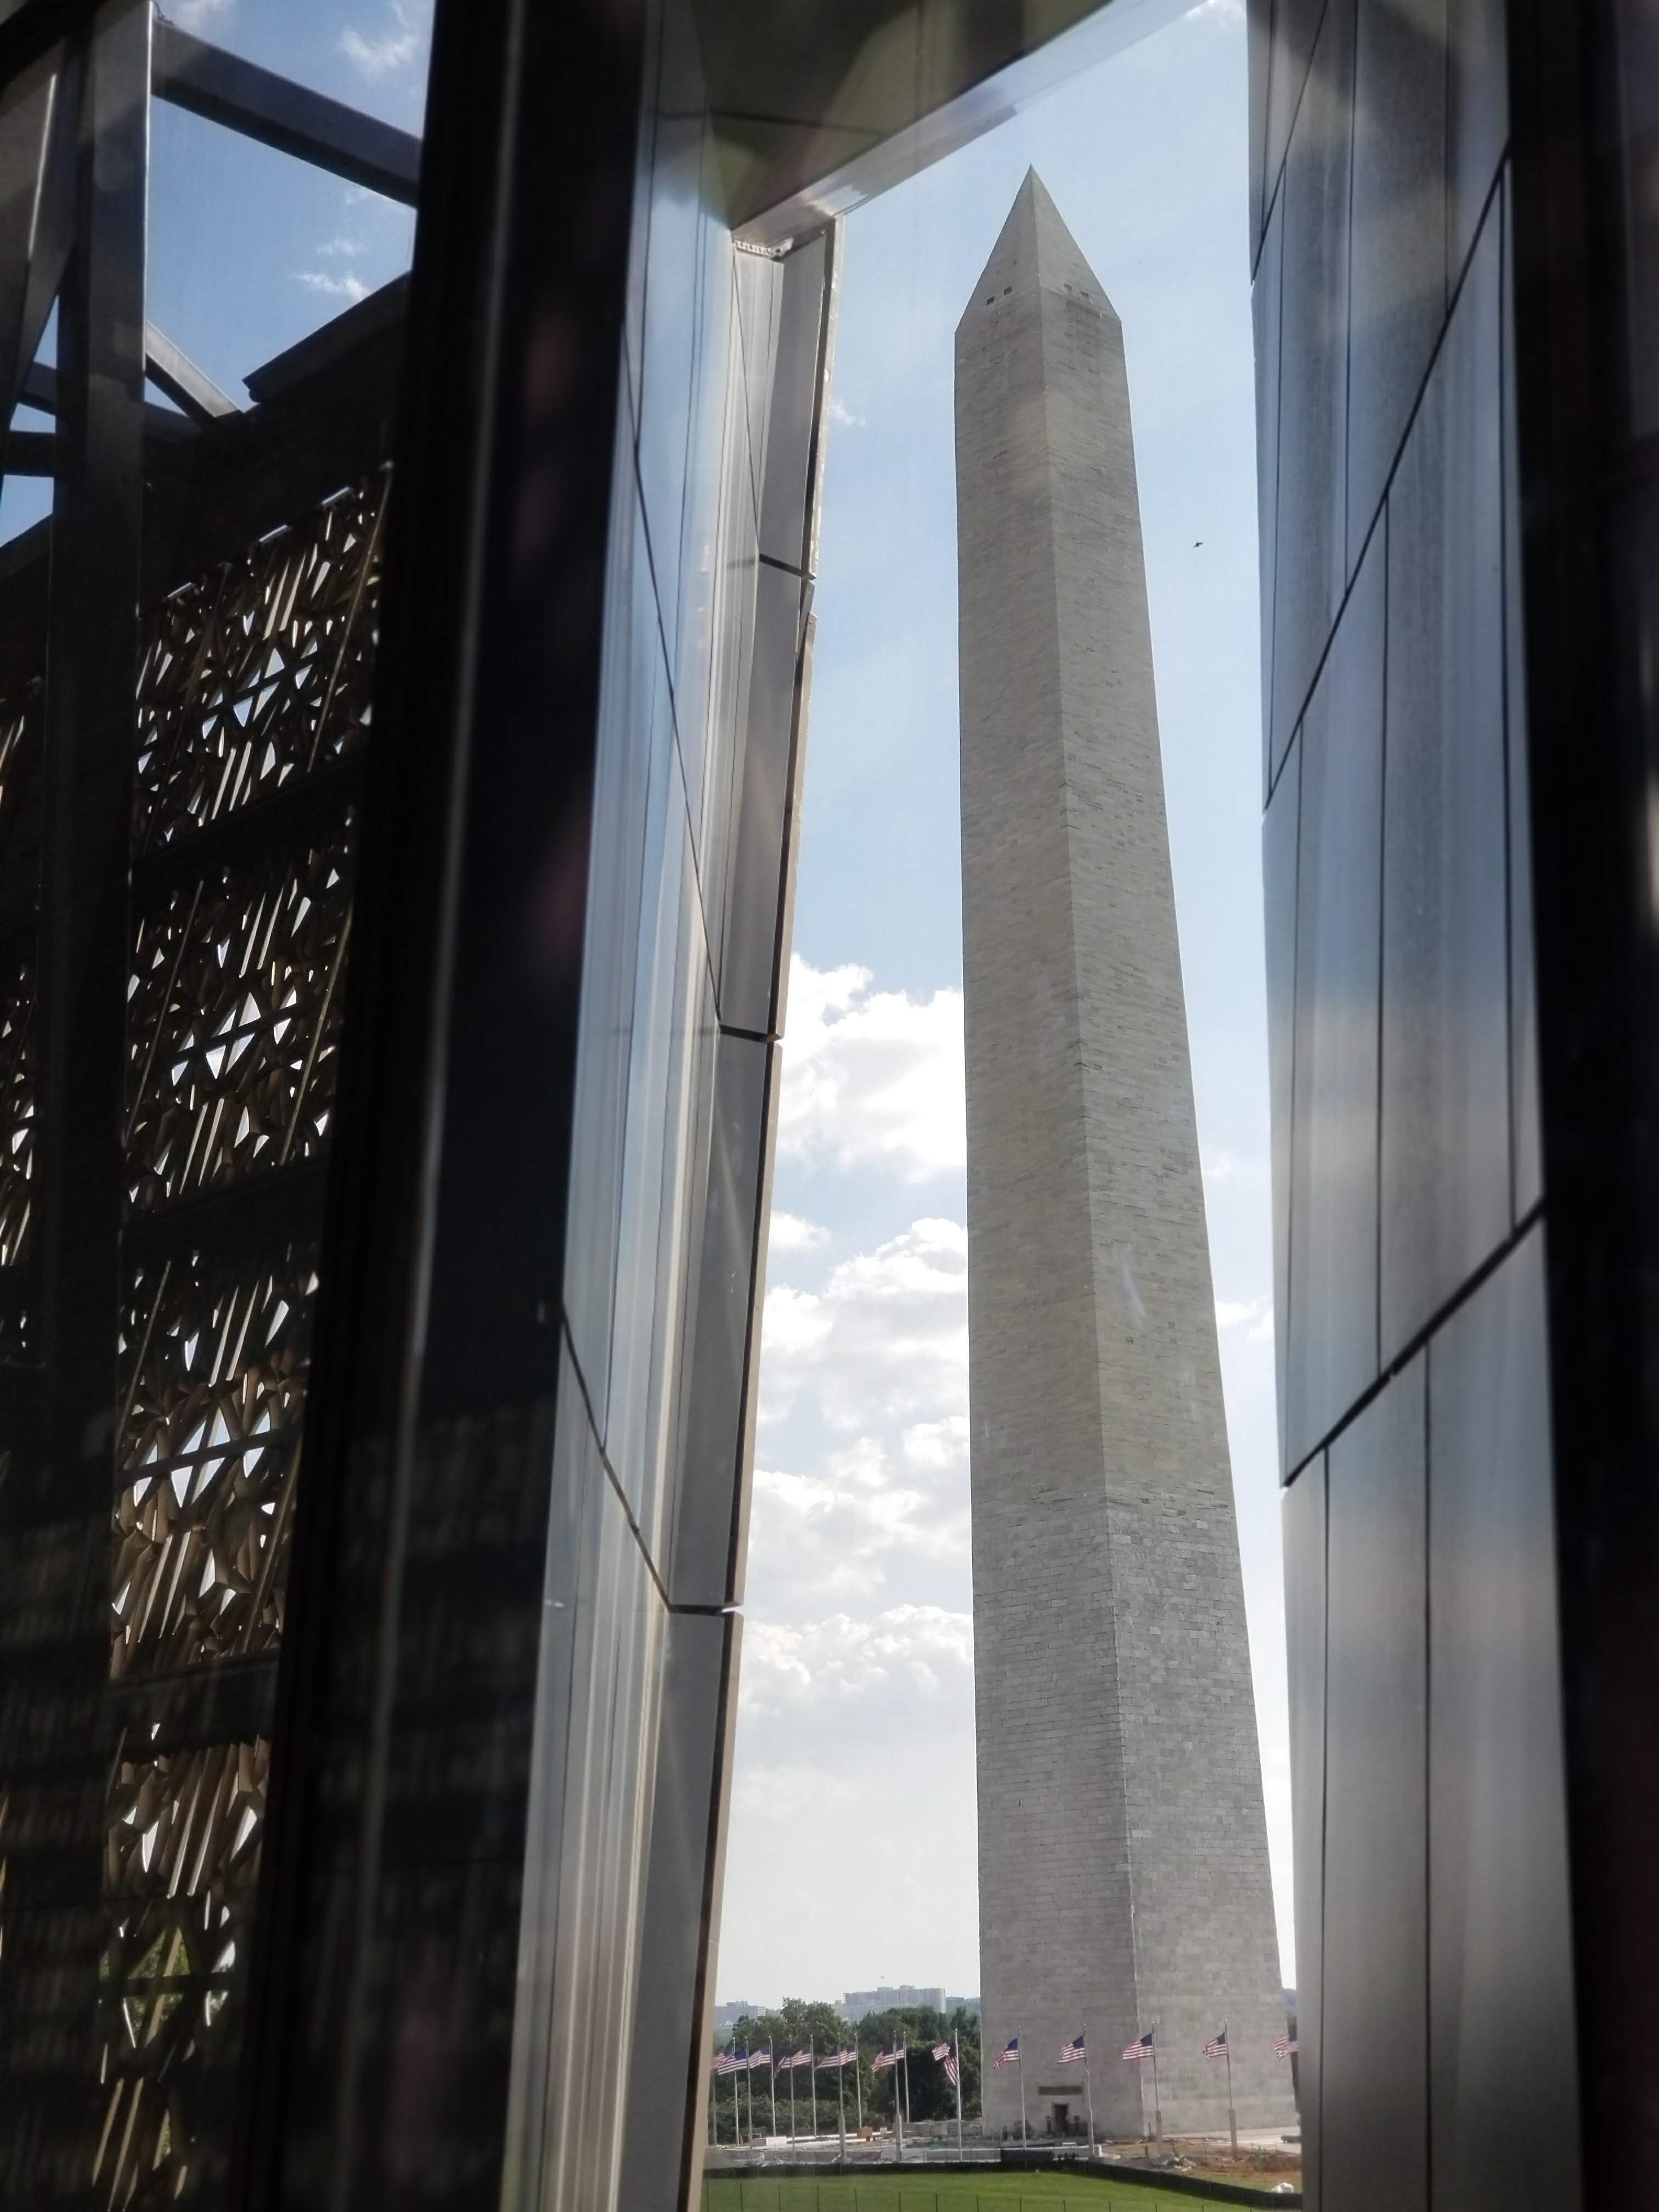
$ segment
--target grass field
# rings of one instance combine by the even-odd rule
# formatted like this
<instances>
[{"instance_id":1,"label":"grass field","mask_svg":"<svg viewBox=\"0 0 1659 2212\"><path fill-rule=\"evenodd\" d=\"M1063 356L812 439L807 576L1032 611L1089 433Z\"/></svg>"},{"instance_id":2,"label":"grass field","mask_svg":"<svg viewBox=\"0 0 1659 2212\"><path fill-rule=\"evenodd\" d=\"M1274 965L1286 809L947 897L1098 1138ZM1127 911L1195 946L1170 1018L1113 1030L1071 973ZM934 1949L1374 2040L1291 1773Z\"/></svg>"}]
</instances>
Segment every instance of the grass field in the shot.
<instances>
[{"instance_id":1,"label":"grass field","mask_svg":"<svg viewBox=\"0 0 1659 2212\"><path fill-rule=\"evenodd\" d=\"M711 2176L704 2179L703 2212L1200 2212L1211 2200L1132 2184L1114 2186L1109 2179L1092 2179L1058 2173L1006 2173L990 2168L981 2176L880 2174L812 2177Z\"/></svg>"}]
</instances>

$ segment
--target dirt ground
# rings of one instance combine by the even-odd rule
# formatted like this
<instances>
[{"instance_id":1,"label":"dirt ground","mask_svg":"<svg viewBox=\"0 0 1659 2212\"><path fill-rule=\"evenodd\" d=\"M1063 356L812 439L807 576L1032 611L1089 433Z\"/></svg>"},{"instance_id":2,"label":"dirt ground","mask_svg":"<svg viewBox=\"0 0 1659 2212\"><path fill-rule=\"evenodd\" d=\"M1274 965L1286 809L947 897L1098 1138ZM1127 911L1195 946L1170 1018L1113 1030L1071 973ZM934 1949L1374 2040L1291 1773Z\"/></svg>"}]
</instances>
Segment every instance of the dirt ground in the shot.
<instances>
[{"instance_id":1,"label":"dirt ground","mask_svg":"<svg viewBox=\"0 0 1659 2212\"><path fill-rule=\"evenodd\" d=\"M1186 2142L1172 2140L1169 2146L1182 2160L1182 2168L1210 2179L1237 2182L1246 2185L1270 2188L1279 2181L1288 2181L1299 2191L1302 2180L1300 2150L1294 2148L1242 2148L1237 2155L1210 2141Z\"/></svg>"}]
</instances>

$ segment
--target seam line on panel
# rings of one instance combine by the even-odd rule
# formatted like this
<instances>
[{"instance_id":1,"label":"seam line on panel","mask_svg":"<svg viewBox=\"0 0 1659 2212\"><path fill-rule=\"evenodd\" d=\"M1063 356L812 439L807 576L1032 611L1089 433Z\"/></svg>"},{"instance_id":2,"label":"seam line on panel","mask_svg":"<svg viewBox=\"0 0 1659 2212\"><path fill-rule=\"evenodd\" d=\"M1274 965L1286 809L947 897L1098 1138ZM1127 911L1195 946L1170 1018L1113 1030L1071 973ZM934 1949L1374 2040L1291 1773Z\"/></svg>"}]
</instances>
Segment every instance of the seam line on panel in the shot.
<instances>
[{"instance_id":1,"label":"seam line on panel","mask_svg":"<svg viewBox=\"0 0 1659 2212\"><path fill-rule=\"evenodd\" d=\"M1452 0L1448 0L1443 17L1444 36L1442 56L1442 210L1443 243L1441 257L1443 311L1449 315L1452 285L1451 258L1454 248L1454 107L1452 52L1455 31Z\"/></svg>"},{"instance_id":2,"label":"seam line on panel","mask_svg":"<svg viewBox=\"0 0 1659 2212\"><path fill-rule=\"evenodd\" d=\"M1272 191L1267 191L1264 179L1264 197L1260 237L1255 241L1250 268L1250 279L1253 286L1258 276L1274 210L1281 196L1285 163L1282 160L1278 173L1272 180Z\"/></svg>"},{"instance_id":3,"label":"seam line on panel","mask_svg":"<svg viewBox=\"0 0 1659 2212\"><path fill-rule=\"evenodd\" d=\"M1265 624L1265 695L1263 702L1264 809L1271 801L1277 775L1284 763L1274 763L1276 721L1276 641L1279 594L1279 531L1281 509L1280 471L1282 458L1285 293L1285 219L1281 215L1278 255L1278 276L1272 344L1273 365L1273 484L1270 548L1273 565L1271 603L1259 610L1259 626ZM1258 448L1258 532L1262 527L1260 491L1260 452ZM1261 570L1261 549L1258 545L1258 580ZM1264 252L1267 232L1271 229L1271 216L1264 230Z\"/></svg>"},{"instance_id":4,"label":"seam line on panel","mask_svg":"<svg viewBox=\"0 0 1659 2212\"><path fill-rule=\"evenodd\" d=\"M1352 579L1364 562L1364 548L1351 573L1348 559L1349 481L1352 440L1352 372L1355 246L1355 188L1359 130L1358 92L1358 50L1362 28L1360 0L1349 0L1353 10L1350 78L1347 88L1348 128L1346 199L1343 225L1344 247L1342 342L1343 345L1344 400L1341 434L1342 450L1338 483L1340 510L1339 538L1341 584L1338 599L1346 608ZM1297 717L1306 712L1306 699L1297 704Z\"/></svg>"},{"instance_id":5,"label":"seam line on panel","mask_svg":"<svg viewBox=\"0 0 1659 2212\"><path fill-rule=\"evenodd\" d=\"M1317 2037L1313 2103L1315 2120L1314 2197L1316 2204L1322 2200L1323 2099L1322 2054L1326 1984L1326 1870L1328 1795L1329 1565L1331 1508L1331 1462L1326 1454L1322 1510L1322 1595L1320 1695L1321 1716L1321 1791L1319 1858L1317 2002Z\"/></svg>"},{"instance_id":6,"label":"seam line on panel","mask_svg":"<svg viewBox=\"0 0 1659 2212\"><path fill-rule=\"evenodd\" d=\"M677 665L667 642L649 511L640 472L636 447L634 457L634 486L651 579L653 607L663 664L675 763L684 804L694 888L702 928L704 960L712 1001L718 1010L719 994L712 951L708 903L704 896L697 837L691 834L692 812L690 783L684 754ZM726 447L723 430L720 456L720 477L724 483ZM684 494L680 523L684 529Z\"/></svg>"},{"instance_id":7,"label":"seam line on panel","mask_svg":"<svg viewBox=\"0 0 1659 2212\"><path fill-rule=\"evenodd\" d=\"M1297 1048L1300 928L1300 891L1303 851L1302 803L1304 794L1305 723L1297 725L1286 751L1286 764L1293 750L1297 757L1295 787L1286 794L1286 804L1291 805L1295 831L1295 860L1292 872L1289 1070L1290 1105L1286 1150L1285 1203L1285 1313L1284 1398L1281 1480L1285 1461L1288 1460L1288 1437L1291 1401L1291 1316L1294 1297L1295 1267L1294 1263Z\"/></svg>"},{"instance_id":8,"label":"seam line on panel","mask_svg":"<svg viewBox=\"0 0 1659 2212\"><path fill-rule=\"evenodd\" d=\"M716 1024L720 1036L765 1045L780 1042L780 1033L774 1031L761 1031L720 1021Z\"/></svg>"},{"instance_id":9,"label":"seam line on panel","mask_svg":"<svg viewBox=\"0 0 1659 2212\"><path fill-rule=\"evenodd\" d=\"M633 421L630 447L638 487L638 449L645 417L647 329L650 320L650 290L652 245L654 231L655 193L660 125L665 117L659 102L663 83L664 41L659 34L651 81L641 88L641 115L639 127L642 135L648 126L650 136L648 155L644 162L647 203L644 239L641 255L638 410ZM622 349L626 376L629 368L626 337Z\"/></svg>"},{"instance_id":10,"label":"seam line on panel","mask_svg":"<svg viewBox=\"0 0 1659 2212\"><path fill-rule=\"evenodd\" d=\"M1499 243L1498 309L1498 401L1499 631L1501 668L1505 976L1505 1090L1507 1111L1509 1189L1512 1220L1518 1196L1515 1011L1515 932L1516 924L1513 861L1516 799L1511 776L1510 605L1512 580L1509 573L1512 487L1510 481L1509 396L1511 348L1505 310L1510 289L1506 279L1509 264L1508 202L1500 197L1498 212ZM1522 824L1522 833L1530 838L1530 824ZM1529 914L1525 926L1533 927Z\"/></svg>"},{"instance_id":11,"label":"seam line on panel","mask_svg":"<svg viewBox=\"0 0 1659 2212\"><path fill-rule=\"evenodd\" d=\"M1422 1941L1424 1979L1422 2054L1425 2111L1424 2142L1424 2177L1428 2212L1432 2212L1434 2192L1433 2157L1432 1987L1431 1785L1432 1772L1431 1705L1433 1662L1431 1588L1431 1403L1432 1345L1424 1346L1423 1415L1423 1768L1424 1809L1423 1838L1424 1916Z\"/></svg>"},{"instance_id":12,"label":"seam line on panel","mask_svg":"<svg viewBox=\"0 0 1659 2212\"><path fill-rule=\"evenodd\" d=\"M745 473L755 522L757 549L764 486L758 473L750 423L750 365L738 283L737 252L734 240L731 267L732 313L742 387L742 411L746 461Z\"/></svg>"},{"instance_id":13,"label":"seam line on panel","mask_svg":"<svg viewBox=\"0 0 1659 2212\"><path fill-rule=\"evenodd\" d=\"M1274 24L1280 0L1262 0L1262 11L1267 20L1267 44L1263 64L1261 122L1262 196L1260 224L1249 242L1249 276L1253 288L1271 223L1271 208L1279 193L1284 165L1282 160L1277 173L1272 173L1270 144ZM1249 32L1249 3L1246 0L1247 89Z\"/></svg>"},{"instance_id":14,"label":"seam line on panel","mask_svg":"<svg viewBox=\"0 0 1659 2212\"><path fill-rule=\"evenodd\" d=\"M1389 729L1389 687L1388 678L1390 606L1389 565L1389 501L1385 496L1382 510L1382 622L1380 667L1377 672L1380 690L1379 802L1377 823L1378 933L1376 973L1376 1141L1373 1182L1376 1229L1374 1273L1375 1322L1372 1365L1379 1372L1382 1365L1384 1224L1383 1176L1386 1024L1384 1019L1384 984L1388 921L1387 890Z\"/></svg>"},{"instance_id":15,"label":"seam line on panel","mask_svg":"<svg viewBox=\"0 0 1659 2212\"><path fill-rule=\"evenodd\" d=\"M1402 1346L1388 1365L1345 1412L1339 1421L1306 1452L1281 1486L1288 1488L1316 1459L1340 1437L1411 1361L1514 1253L1547 1215L1546 1198L1540 1196L1506 1237L1497 1244L1431 1316Z\"/></svg>"},{"instance_id":16,"label":"seam line on panel","mask_svg":"<svg viewBox=\"0 0 1659 2212\"><path fill-rule=\"evenodd\" d=\"M575 1376L593 1444L606 1477L617 1498L649 1575L665 1607L669 1603L668 1592L645 1540L632 1508L608 1455L593 1411L592 1395L572 1338L568 1313L562 1301L560 1310L561 1332L572 1369Z\"/></svg>"},{"instance_id":17,"label":"seam line on panel","mask_svg":"<svg viewBox=\"0 0 1659 2212\"><path fill-rule=\"evenodd\" d=\"M1328 0L1323 0L1310 37L1307 63L1296 92L1277 172L1273 179L1270 194L1264 177L1263 237L1265 240L1269 210L1288 173L1291 144L1313 71L1313 59L1328 10ZM1273 60L1272 31L1271 27L1268 60L1268 104L1263 132L1271 131L1273 119L1271 98ZM1279 11L1275 6L1273 15L1276 19Z\"/></svg>"},{"instance_id":18,"label":"seam line on panel","mask_svg":"<svg viewBox=\"0 0 1659 2212\"><path fill-rule=\"evenodd\" d=\"M1473 234L1473 240L1413 403L1380 492L1376 509L1371 519L1354 565L1353 574L1344 586L1336 611L1291 726L1301 720L1323 675L1335 635L1346 615L1357 578L1364 566L1383 512L1390 498L1403 457L1421 411L1423 400L1437 367L1474 258L1501 182L1501 170L1489 191ZM1268 793L1269 804L1283 769L1283 761L1273 774ZM1345 423L1345 456L1347 429ZM1346 485L1346 457L1343 473ZM1275 601L1278 594L1275 575Z\"/></svg>"},{"instance_id":19,"label":"seam line on panel","mask_svg":"<svg viewBox=\"0 0 1659 2212\"><path fill-rule=\"evenodd\" d=\"M775 1054L763 1062L762 1135L753 1184L754 1213L749 1243L749 1281L738 1392L739 1422L737 1458L733 1471L732 1518L727 1564L728 1588L736 1586L746 1561L746 1492L753 1479L753 1437L751 1413L758 1382L761 1316L757 1300L763 1293L763 1254L769 1239L769 1206L762 1209L768 1193L769 1157L775 1126L775 1111L781 1067ZM739 1530L744 1531L745 1547L741 1559L738 1551Z\"/></svg>"},{"instance_id":20,"label":"seam line on panel","mask_svg":"<svg viewBox=\"0 0 1659 2212\"><path fill-rule=\"evenodd\" d=\"M793 576L804 582L809 580L808 572L799 566L763 551L758 551L757 556L759 562Z\"/></svg>"}]
</instances>

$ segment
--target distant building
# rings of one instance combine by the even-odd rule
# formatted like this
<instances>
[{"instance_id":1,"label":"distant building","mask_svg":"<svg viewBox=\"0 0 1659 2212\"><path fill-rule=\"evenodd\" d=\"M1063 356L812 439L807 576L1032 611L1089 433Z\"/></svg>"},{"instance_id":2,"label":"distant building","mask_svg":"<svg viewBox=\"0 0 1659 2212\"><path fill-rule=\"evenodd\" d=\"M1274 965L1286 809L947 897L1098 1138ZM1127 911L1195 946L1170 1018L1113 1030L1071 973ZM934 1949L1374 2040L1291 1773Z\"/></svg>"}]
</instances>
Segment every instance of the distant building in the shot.
<instances>
[{"instance_id":1,"label":"distant building","mask_svg":"<svg viewBox=\"0 0 1659 2212\"><path fill-rule=\"evenodd\" d=\"M732 2000L715 2005L714 2015L714 2027L717 2035L728 2032L742 2017L757 2015L763 2008L759 2004L749 2000Z\"/></svg>"},{"instance_id":2,"label":"distant building","mask_svg":"<svg viewBox=\"0 0 1659 2212\"><path fill-rule=\"evenodd\" d=\"M953 2014L960 2010L977 2014L981 2008L981 2001L978 1995L971 1996L952 1996L948 1998L945 2008L947 2013Z\"/></svg>"},{"instance_id":3,"label":"distant building","mask_svg":"<svg viewBox=\"0 0 1659 2212\"><path fill-rule=\"evenodd\" d=\"M842 1998L842 2009L847 2018L854 2024L867 2015L897 2009L929 2008L942 2012L947 2008L944 1987L921 1987L906 1984L848 1993Z\"/></svg>"}]
</instances>

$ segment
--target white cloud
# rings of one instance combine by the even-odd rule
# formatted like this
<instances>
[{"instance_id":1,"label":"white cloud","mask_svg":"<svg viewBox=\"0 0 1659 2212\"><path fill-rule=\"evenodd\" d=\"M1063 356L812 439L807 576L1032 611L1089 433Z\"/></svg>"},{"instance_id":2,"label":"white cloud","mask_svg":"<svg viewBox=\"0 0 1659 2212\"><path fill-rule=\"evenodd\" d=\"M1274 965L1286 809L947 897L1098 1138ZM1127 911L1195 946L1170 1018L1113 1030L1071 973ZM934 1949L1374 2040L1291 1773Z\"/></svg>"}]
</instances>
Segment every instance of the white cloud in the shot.
<instances>
[{"instance_id":1,"label":"white cloud","mask_svg":"<svg viewBox=\"0 0 1659 2212\"><path fill-rule=\"evenodd\" d=\"M295 272L296 280L325 296L345 299L354 303L366 297L369 288L362 281L349 272L339 274L314 270Z\"/></svg>"},{"instance_id":2,"label":"white cloud","mask_svg":"<svg viewBox=\"0 0 1659 2212\"><path fill-rule=\"evenodd\" d=\"M832 396L829 404L829 414L833 422L845 428L863 427L866 418L855 416L839 397Z\"/></svg>"},{"instance_id":3,"label":"white cloud","mask_svg":"<svg viewBox=\"0 0 1659 2212\"><path fill-rule=\"evenodd\" d=\"M843 1610L783 1626L750 1621L744 1627L736 1767L718 1979L721 1993L750 1992L763 2002L792 1991L836 1996L847 1987L911 1978L948 1982L954 1990L978 1988L971 1617L963 1609L907 1603L865 1618Z\"/></svg>"},{"instance_id":4,"label":"white cloud","mask_svg":"<svg viewBox=\"0 0 1659 2212\"><path fill-rule=\"evenodd\" d=\"M836 1267L820 1293L779 1285L768 1291L763 1310L761 1419L775 1420L790 1413L800 1395L810 1390L827 1425L841 1432L864 1431L883 1421L928 1421L965 1413L967 1399L966 1231L954 1220L931 1217L915 1221L902 1234Z\"/></svg>"},{"instance_id":5,"label":"white cloud","mask_svg":"<svg viewBox=\"0 0 1659 2212\"><path fill-rule=\"evenodd\" d=\"M917 1465L872 1437L862 1437L809 1474L763 1468L756 1471L749 1559L750 1589L764 1589L772 1618L831 1602L866 1607L891 1594L891 1585L935 1577L957 1590L967 1588L969 1523L965 1450L957 1460Z\"/></svg>"},{"instance_id":6,"label":"white cloud","mask_svg":"<svg viewBox=\"0 0 1659 2212\"><path fill-rule=\"evenodd\" d=\"M339 51L367 77L375 80L404 70L424 52L429 9L410 4L410 0L392 0L387 28L367 35L353 26L343 30L337 42Z\"/></svg>"},{"instance_id":7,"label":"white cloud","mask_svg":"<svg viewBox=\"0 0 1659 2212\"><path fill-rule=\"evenodd\" d=\"M820 1225L785 1210L775 1208L770 1216L769 1237L769 1249L774 1252L791 1252L809 1250L820 1246L828 1240L829 1231Z\"/></svg>"},{"instance_id":8,"label":"white cloud","mask_svg":"<svg viewBox=\"0 0 1659 2212\"><path fill-rule=\"evenodd\" d=\"M750 1623L745 1632L740 1683L740 1709L749 1716L796 1714L809 1707L850 1719L862 1734L880 1723L882 1702L901 1699L913 1721L921 1708L949 1706L972 1691L972 1624L970 1613L933 1606L900 1605L864 1620L842 1612L808 1624Z\"/></svg>"},{"instance_id":9,"label":"white cloud","mask_svg":"<svg viewBox=\"0 0 1659 2212\"><path fill-rule=\"evenodd\" d=\"M924 1218L878 1249L837 1264L820 1291L777 1285L767 1293L763 1327L761 1405L765 1463L757 1468L750 1536L749 1590L769 1620L801 1620L833 1607L874 1607L903 1595L964 1595L968 1586L969 1530L965 1234L957 1221Z\"/></svg>"},{"instance_id":10,"label":"white cloud","mask_svg":"<svg viewBox=\"0 0 1659 2212\"><path fill-rule=\"evenodd\" d=\"M1212 1185L1237 1184L1249 1187L1265 1186L1269 1177L1269 1164L1266 1155L1246 1157L1223 1146L1207 1152L1200 1148L1201 1173L1206 1182Z\"/></svg>"},{"instance_id":11,"label":"white cloud","mask_svg":"<svg viewBox=\"0 0 1659 2212\"><path fill-rule=\"evenodd\" d=\"M852 965L822 971L798 957L793 960L778 1142L784 1158L828 1157L843 1170L867 1162L891 1165L915 1181L965 1164L965 1125L962 995L945 988L921 1000L906 993L875 991L870 970Z\"/></svg>"},{"instance_id":12,"label":"white cloud","mask_svg":"<svg viewBox=\"0 0 1659 2212\"><path fill-rule=\"evenodd\" d=\"M180 28L194 33L201 33L218 17L229 12L235 0L176 0L169 11L171 18Z\"/></svg>"},{"instance_id":13,"label":"white cloud","mask_svg":"<svg viewBox=\"0 0 1659 2212\"><path fill-rule=\"evenodd\" d=\"M1246 1300L1217 1299L1215 1307L1218 1329L1224 1334L1235 1330L1242 1331L1247 1341L1253 1343L1272 1343L1273 1337L1273 1315L1272 1300L1265 1296Z\"/></svg>"},{"instance_id":14,"label":"white cloud","mask_svg":"<svg viewBox=\"0 0 1659 2212\"><path fill-rule=\"evenodd\" d=\"M365 241L341 235L319 246L315 250L319 258L355 258L368 250Z\"/></svg>"}]
</instances>

